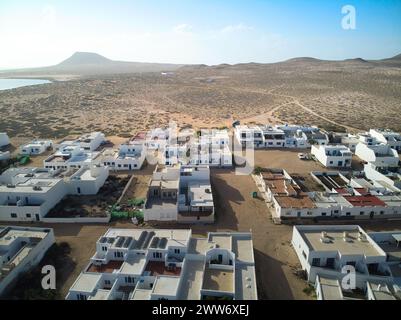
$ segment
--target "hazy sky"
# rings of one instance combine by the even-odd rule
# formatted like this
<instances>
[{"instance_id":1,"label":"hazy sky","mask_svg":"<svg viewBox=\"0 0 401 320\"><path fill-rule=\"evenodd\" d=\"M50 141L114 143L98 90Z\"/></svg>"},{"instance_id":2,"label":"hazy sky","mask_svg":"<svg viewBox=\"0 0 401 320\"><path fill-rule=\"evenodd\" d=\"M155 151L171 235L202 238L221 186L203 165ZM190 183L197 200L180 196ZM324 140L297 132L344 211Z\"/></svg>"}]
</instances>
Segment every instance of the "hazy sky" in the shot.
<instances>
[{"instance_id":1,"label":"hazy sky","mask_svg":"<svg viewBox=\"0 0 401 320\"><path fill-rule=\"evenodd\" d=\"M208 64L250 62L272 62L300 56L311 56L324 59L339 59L360 57L370 59L389 57L401 53L401 0L270 0L243 0L148 0L144 1L64 0L0 0L0 68L9 68L43 66L59 63L76 51L89 51L98 53L115 60L182 63L204 63ZM343 30L341 23L343 17L341 8L348 3L356 8L356 30Z\"/></svg>"}]
</instances>

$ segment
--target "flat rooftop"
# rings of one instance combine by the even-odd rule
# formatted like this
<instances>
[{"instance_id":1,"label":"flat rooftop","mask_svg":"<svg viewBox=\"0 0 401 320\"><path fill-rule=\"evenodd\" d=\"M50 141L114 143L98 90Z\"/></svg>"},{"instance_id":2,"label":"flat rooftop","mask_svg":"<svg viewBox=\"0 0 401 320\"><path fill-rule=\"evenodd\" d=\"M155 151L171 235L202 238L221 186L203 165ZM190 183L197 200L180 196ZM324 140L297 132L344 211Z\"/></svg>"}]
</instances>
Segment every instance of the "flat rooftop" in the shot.
<instances>
[{"instance_id":1,"label":"flat rooftop","mask_svg":"<svg viewBox=\"0 0 401 320\"><path fill-rule=\"evenodd\" d=\"M202 289L207 290L226 292L234 292L234 272L231 270L223 270L213 269L206 267L204 272Z\"/></svg>"},{"instance_id":2,"label":"flat rooftop","mask_svg":"<svg viewBox=\"0 0 401 320\"><path fill-rule=\"evenodd\" d=\"M84 292L91 293L95 290L95 289L102 276L101 274L85 273L81 273L76 280L70 289L70 291Z\"/></svg>"},{"instance_id":3,"label":"flat rooftop","mask_svg":"<svg viewBox=\"0 0 401 320\"><path fill-rule=\"evenodd\" d=\"M385 202L384 202L377 197L372 195L354 196L350 196L344 195L344 198L355 207L384 207L386 206Z\"/></svg>"},{"instance_id":4,"label":"flat rooftop","mask_svg":"<svg viewBox=\"0 0 401 320\"><path fill-rule=\"evenodd\" d=\"M323 300L342 300L343 298L342 290L339 283L338 279L335 279L327 278L319 276L319 279L322 296Z\"/></svg>"},{"instance_id":5,"label":"flat rooftop","mask_svg":"<svg viewBox=\"0 0 401 320\"><path fill-rule=\"evenodd\" d=\"M257 300L256 276L255 267L242 264L236 267L235 274L235 300Z\"/></svg>"},{"instance_id":6,"label":"flat rooftop","mask_svg":"<svg viewBox=\"0 0 401 320\"><path fill-rule=\"evenodd\" d=\"M17 239L20 238L28 239L30 238L39 239L43 239L48 235L49 231L48 229L44 229L42 230L38 229L26 228L20 227L22 228L14 227L5 227L1 229L0 230L0 246L7 246L9 245Z\"/></svg>"},{"instance_id":7,"label":"flat rooftop","mask_svg":"<svg viewBox=\"0 0 401 320\"><path fill-rule=\"evenodd\" d=\"M242 262L251 263L255 262L254 261L253 248L253 243L251 238L247 239L237 238L238 237L233 237L232 242L232 250L235 254L236 255L236 259Z\"/></svg>"},{"instance_id":8,"label":"flat rooftop","mask_svg":"<svg viewBox=\"0 0 401 320\"><path fill-rule=\"evenodd\" d=\"M359 230L355 229L351 231L345 227L343 231L339 229L335 230L328 228L322 228L319 230L300 230L298 229L309 247L314 251L337 251L344 255L354 255L377 256L381 256L384 254L377 250L373 244L369 241L358 241ZM328 243L323 243L321 239L323 231L327 232L327 236L331 241ZM344 240L344 232L348 233L347 241Z\"/></svg>"},{"instance_id":9,"label":"flat rooftop","mask_svg":"<svg viewBox=\"0 0 401 320\"><path fill-rule=\"evenodd\" d=\"M209 242L213 242L211 243L217 245L218 248L226 249L230 251L232 251L232 239L231 235L222 234L216 233L211 233L209 236Z\"/></svg>"},{"instance_id":10,"label":"flat rooftop","mask_svg":"<svg viewBox=\"0 0 401 320\"><path fill-rule=\"evenodd\" d=\"M146 260L145 256L139 255L133 255L128 258L122 265L121 269L121 273L126 274L137 275L141 275L145 267L146 261Z\"/></svg>"},{"instance_id":11,"label":"flat rooftop","mask_svg":"<svg viewBox=\"0 0 401 320\"><path fill-rule=\"evenodd\" d=\"M179 299L188 300L196 300L200 299L200 292L202 284L203 278L203 271L205 263L204 260L186 260L186 268L182 275L182 286L179 295Z\"/></svg>"},{"instance_id":12,"label":"flat rooftop","mask_svg":"<svg viewBox=\"0 0 401 320\"><path fill-rule=\"evenodd\" d=\"M176 296L178 289L180 281L180 277L164 276L158 276L156 280L153 287L153 294L159 295Z\"/></svg>"},{"instance_id":13,"label":"flat rooftop","mask_svg":"<svg viewBox=\"0 0 401 320\"><path fill-rule=\"evenodd\" d=\"M279 204L282 208L307 209L317 208L316 207L316 206L309 196L305 193L302 193L297 196L276 196L275 199Z\"/></svg>"}]
</instances>

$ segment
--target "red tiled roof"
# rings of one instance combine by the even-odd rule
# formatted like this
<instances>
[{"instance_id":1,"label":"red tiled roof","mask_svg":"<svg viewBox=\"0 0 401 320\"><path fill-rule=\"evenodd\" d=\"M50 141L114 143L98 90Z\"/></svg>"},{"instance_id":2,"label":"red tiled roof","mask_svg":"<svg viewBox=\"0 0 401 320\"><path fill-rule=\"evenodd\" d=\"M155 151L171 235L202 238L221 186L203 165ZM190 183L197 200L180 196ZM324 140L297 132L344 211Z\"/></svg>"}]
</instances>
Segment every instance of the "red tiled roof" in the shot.
<instances>
[{"instance_id":1,"label":"red tiled roof","mask_svg":"<svg viewBox=\"0 0 401 320\"><path fill-rule=\"evenodd\" d=\"M340 194L344 195L349 194L348 190L344 188L338 188L340 189L336 189L334 190Z\"/></svg>"},{"instance_id":2,"label":"red tiled roof","mask_svg":"<svg viewBox=\"0 0 401 320\"><path fill-rule=\"evenodd\" d=\"M354 206L357 207L364 207L373 206L371 207L379 206L386 207L386 204L381 200L377 197L372 195L365 195L361 196L344 196L344 198Z\"/></svg>"}]
</instances>

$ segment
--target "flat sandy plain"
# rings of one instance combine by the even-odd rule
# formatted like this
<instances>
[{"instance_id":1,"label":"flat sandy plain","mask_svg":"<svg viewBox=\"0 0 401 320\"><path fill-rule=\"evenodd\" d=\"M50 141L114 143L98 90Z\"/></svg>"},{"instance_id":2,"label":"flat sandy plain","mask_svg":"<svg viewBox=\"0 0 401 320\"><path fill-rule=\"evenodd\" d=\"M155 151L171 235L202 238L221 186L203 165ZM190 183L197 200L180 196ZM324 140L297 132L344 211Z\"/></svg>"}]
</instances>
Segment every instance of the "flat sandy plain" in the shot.
<instances>
[{"instance_id":1,"label":"flat sandy plain","mask_svg":"<svg viewBox=\"0 0 401 320\"><path fill-rule=\"evenodd\" d=\"M129 136L139 131L166 125L172 120L177 122L180 127L221 127L231 125L233 120L240 120L244 123L293 123L318 125L328 129L355 131L368 129L372 127L383 127L401 131L401 57L391 62L368 62L360 59L338 62L323 61L307 58L300 58L281 63L271 64L251 64L208 66L186 66L173 73L165 74L159 73L127 74L83 77L66 81L56 81L50 84L21 88L0 92L0 131L7 131L10 136L59 138L68 135L99 129L109 135Z\"/></svg>"}]
</instances>

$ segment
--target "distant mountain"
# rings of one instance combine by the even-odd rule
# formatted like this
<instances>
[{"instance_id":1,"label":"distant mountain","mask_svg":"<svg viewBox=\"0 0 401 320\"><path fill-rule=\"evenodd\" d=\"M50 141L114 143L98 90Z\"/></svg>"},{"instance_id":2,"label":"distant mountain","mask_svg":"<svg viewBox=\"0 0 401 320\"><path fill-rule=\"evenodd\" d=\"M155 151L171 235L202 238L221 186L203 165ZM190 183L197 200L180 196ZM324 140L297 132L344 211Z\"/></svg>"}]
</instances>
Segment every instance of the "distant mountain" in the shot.
<instances>
[{"instance_id":1,"label":"distant mountain","mask_svg":"<svg viewBox=\"0 0 401 320\"><path fill-rule=\"evenodd\" d=\"M59 64L56 66L61 67L77 66L88 65L108 65L113 64L113 61L107 58L96 53L84 52L76 52L70 57Z\"/></svg>"},{"instance_id":2,"label":"distant mountain","mask_svg":"<svg viewBox=\"0 0 401 320\"><path fill-rule=\"evenodd\" d=\"M88 76L114 74L141 73L150 72L175 71L184 65L173 64L151 63L134 62L114 61L96 53L86 52L76 52L69 58L54 66L15 70L2 71L0 74L4 77L42 77L52 77L57 78L57 76L65 75Z\"/></svg>"},{"instance_id":3,"label":"distant mountain","mask_svg":"<svg viewBox=\"0 0 401 320\"><path fill-rule=\"evenodd\" d=\"M349 59L338 61L334 61L322 60L310 57L302 57L290 59L282 62L265 64L252 62L248 63L232 64L224 64L209 66L204 64L192 65L169 64L114 61L96 53L86 52L76 52L72 56L60 63L54 66L40 68L0 71L0 76L5 77L24 77L47 78L62 78L66 75L71 76L88 76L114 74L143 73L150 72L168 72L175 71L181 68L184 70L201 70L206 69L223 70L242 69L251 71L273 65L278 67L303 68L301 67L329 66L333 64L337 66L348 66L351 64L356 66L377 67L392 67L401 68L401 54L388 59L376 60L365 60L361 58Z\"/></svg>"},{"instance_id":4,"label":"distant mountain","mask_svg":"<svg viewBox=\"0 0 401 320\"><path fill-rule=\"evenodd\" d=\"M284 61L284 63L292 63L290 62L300 63L304 62L311 63L316 63L324 61L322 60L310 57L297 57L299 58L294 58Z\"/></svg>"}]
</instances>

